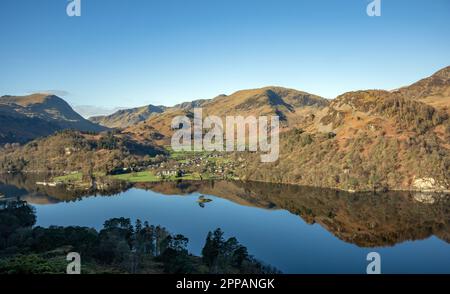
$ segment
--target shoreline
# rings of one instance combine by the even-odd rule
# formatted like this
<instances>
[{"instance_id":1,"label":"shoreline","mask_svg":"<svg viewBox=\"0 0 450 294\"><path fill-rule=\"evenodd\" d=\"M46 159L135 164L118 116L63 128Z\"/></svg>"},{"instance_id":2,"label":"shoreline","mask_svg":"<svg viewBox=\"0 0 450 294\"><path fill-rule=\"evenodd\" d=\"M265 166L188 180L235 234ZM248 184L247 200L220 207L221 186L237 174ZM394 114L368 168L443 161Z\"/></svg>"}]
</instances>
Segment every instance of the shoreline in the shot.
<instances>
[{"instance_id":1,"label":"shoreline","mask_svg":"<svg viewBox=\"0 0 450 294\"><path fill-rule=\"evenodd\" d=\"M354 194L359 193L384 194L390 192L410 192L432 194L441 194L450 195L450 189L445 189L441 190L437 189L428 190L410 189L395 188L379 190L364 190L344 189L336 187L319 186L302 184L287 182L277 182L253 180L243 180L238 178L232 179L227 179L210 177L206 177L201 179L193 178L170 178L154 180L131 181L118 178L114 178L114 175L101 176L100 179L104 178L110 180L124 182L132 185L136 184L155 183L174 182L183 181L187 182L192 181L238 181L246 183L262 183L278 185L288 185L321 189L325 189L350 193ZM73 175L74 173L69 173L63 176L55 176L60 173L54 171L47 173L35 171L27 171L29 172L18 173L0 172L0 176L5 175L13 176L22 174L23 175L31 174L34 175L44 175L54 176L51 180L36 182L37 185L44 182L53 183L56 185L43 185L45 186L68 185L75 185L76 182L73 183L53 180L55 178ZM79 182L79 184L86 184L86 182ZM126 175L130 175L134 173L124 174Z\"/></svg>"}]
</instances>

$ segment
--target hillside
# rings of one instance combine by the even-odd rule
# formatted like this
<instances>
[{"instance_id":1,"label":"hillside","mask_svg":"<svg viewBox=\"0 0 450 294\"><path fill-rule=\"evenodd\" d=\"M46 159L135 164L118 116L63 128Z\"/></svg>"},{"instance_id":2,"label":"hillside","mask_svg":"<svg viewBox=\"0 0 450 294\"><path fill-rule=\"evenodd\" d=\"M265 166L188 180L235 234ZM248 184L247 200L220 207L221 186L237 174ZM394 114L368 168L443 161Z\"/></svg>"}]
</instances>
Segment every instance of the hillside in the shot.
<instances>
[{"instance_id":1,"label":"hillside","mask_svg":"<svg viewBox=\"0 0 450 294\"><path fill-rule=\"evenodd\" d=\"M46 121L36 117L30 117L24 114L15 111L14 107L7 105L0 105L0 145L7 143L23 143L32 140L37 137L45 136L60 129L58 125L54 123Z\"/></svg>"},{"instance_id":2,"label":"hillside","mask_svg":"<svg viewBox=\"0 0 450 294\"><path fill-rule=\"evenodd\" d=\"M421 80L409 86L398 89L394 93L406 98L420 101L430 105L436 108L446 110L449 114L450 112L450 65L429 77Z\"/></svg>"},{"instance_id":3,"label":"hillside","mask_svg":"<svg viewBox=\"0 0 450 294\"><path fill-rule=\"evenodd\" d=\"M175 116L187 116L193 119L193 107L202 106L203 116L214 115L224 118L229 115L254 116L267 115L279 115L281 124L279 160L273 163L260 163L260 154L247 152L223 154L225 164L215 169L202 165L202 161L192 157L188 161L196 163L195 173L206 169L214 176L215 170L224 169L235 178L247 181L270 182L333 188L350 191L412 190L450 192L450 124L448 104L450 100L449 91L449 66L433 75L409 86L394 91L378 90L364 90L345 93L331 101L308 93L290 89L274 87L239 91L230 95L221 95L209 100L199 100L164 109L161 113L151 114L147 119L115 132L113 137L124 142L133 142L134 150L118 147L124 144L113 145L103 158L97 150L93 153L96 162L104 162L95 169L108 170L104 165L115 167L139 165L145 166L144 156L163 152L161 148L169 145L174 131L170 125ZM45 161L47 170L60 170L58 161L51 161L48 153L35 153L32 146L46 144L57 151L62 148L59 136L54 136L33 142L12 152L8 150L1 152L3 169L9 170L24 161L33 163L18 170L33 170L39 160ZM25 101L3 98L6 102L0 110L20 118L11 122L18 123L23 119L32 119L23 111L36 103L43 104L37 97ZM73 162L81 171L91 160L83 155L91 153L91 149L81 149L79 159ZM136 109L122 112L116 121L136 119L139 113ZM165 169L178 160L165 158ZM51 116L56 113L42 110L35 113ZM56 158L62 162L68 162L61 153ZM140 109L145 113L151 112L150 107ZM133 155L133 151L140 151L138 156ZM52 124L49 129L60 127ZM11 108L23 110L11 112ZM132 158L133 161L120 162ZM117 151L117 156L111 155Z\"/></svg>"},{"instance_id":4,"label":"hillside","mask_svg":"<svg viewBox=\"0 0 450 294\"><path fill-rule=\"evenodd\" d=\"M280 118L280 123L282 127L287 129L295 126L305 121L312 115L329 104L329 100L308 93L295 90L278 87L268 87L258 89L244 90L236 92L231 95L221 95L209 100L199 100L192 103L181 104L169 109L162 113L151 117L147 120L136 125L132 125L123 131L139 140L145 138L153 137L157 134L160 144L165 145L170 143L170 138L173 132L171 127L172 119L177 116L182 115L189 117L193 117L193 108L201 106L203 113L203 117L210 115L218 116L224 119L227 116L237 115L248 116L269 116L278 115Z\"/></svg>"},{"instance_id":5,"label":"hillside","mask_svg":"<svg viewBox=\"0 0 450 294\"><path fill-rule=\"evenodd\" d=\"M57 133L51 136L38 139L19 147L15 146L6 147L0 150L0 173L47 173L68 174L74 172L83 172L84 175L92 175L93 173L108 174L118 169L129 168L134 168L142 164L152 156L165 153L161 149L150 146L144 146L130 139L126 136L116 133L101 133L96 135L69 130L65 130Z\"/></svg>"},{"instance_id":6,"label":"hillside","mask_svg":"<svg viewBox=\"0 0 450 294\"><path fill-rule=\"evenodd\" d=\"M215 98L202 105L202 107L207 115L215 115L222 117L229 115L240 115L247 116L251 115L258 116L264 115L268 116L273 115L279 115L280 121L284 122L288 125L295 123L299 116L303 115L308 110L320 108L324 107L328 104L328 100L318 96L304 92L280 87L266 87L258 89L243 90L236 92L231 95L222 95Z\"/></svg>"},{"instance_id":7,"label":"hillside","mask_svg":"<svg viewBox=\"0 0 450 294\"><path fill-rule=\"evenodd\" d=\"M200 100L195 100L178 104L172 107L170 107L171 109L180 110L192 110L192 109L200 107L209 101L211 100L207 99L198 99Z\"/></svg>"},{"instance_id":8,"label":"hillside","mask_svg":"<svg viewBox=\"0 0 450 294\"><path fill-rule=\"evenodd\" d=\"M245 155L246 166L239 170L240 178L250 180L278 182L327 187L349 190L384 190L388 189L450 191L450 122L447 109L433 106L429 101L430 93L439 93L443 95L440 99L446 103L450 100L450 96L434 87L435 83L422 82L426 81L441 80L442 72L448 72L448 68L443 71L439 71L436 75L398 91L393 92L378 90L359 91L346 93L333 100L328 107L316 112L314 120L302 125L298 128L282 134L279 161L272 164L260 164L254 154ZM417 90L418 84L422 85L421 91Z\"/></svg>"},{"instance_id":9,"label":"hillside","mask_svg":"<svg viewBox=\"0 0 450 294\"><path fill-rule=\"evenodd\" d=\"M104 116L97 116L89 118L89 120L97 124L110 128L125 128L138 123L146 120L152 116L163 112L167 107L161 106L148 105L146 106L135 108L120 110L110 115Z\"/></svg>"},{"instance_id":10,"label":"hillside","mask_svg":"<svg viewBox=\"0 0 450 294\"><path fill-rule=\"evenodd\" d=\"M7 143L24 143L36 138L49 135L58 130L71 129L98 132L106 129L87 120L82 117L71 108L69 104L57 96L44 94L34 94L26 96L4 96L0 97L0 122L2 122L0 126L0 144Z\"/></svg>"},{"instance_id":11,"label":"hillside","mask_svg":"<svg viewBox=\"0 0 450 294\"><path fill-rule=\"evenodd\" d=\"M139 124L137 123L143 122L157 115L165 112L184 111L188 112L193 110L193 109L201 106L211 100L205 99L201 99L188 102L181 103L176 105L172 107L148 105L140 107L135 108L123 109L119 110L114 113L110 115L102 116L95 116L88 119L97 124L110 128L124 129Z\"/></svg>"}]
</instances>

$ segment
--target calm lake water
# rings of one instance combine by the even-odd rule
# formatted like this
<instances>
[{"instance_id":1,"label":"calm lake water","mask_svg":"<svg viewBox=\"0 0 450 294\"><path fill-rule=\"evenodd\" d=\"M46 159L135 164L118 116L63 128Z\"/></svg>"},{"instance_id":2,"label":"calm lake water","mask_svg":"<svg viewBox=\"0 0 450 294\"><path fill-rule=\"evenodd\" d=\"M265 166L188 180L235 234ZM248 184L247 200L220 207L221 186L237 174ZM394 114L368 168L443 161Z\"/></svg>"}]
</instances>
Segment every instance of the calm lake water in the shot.
<instances>
[{"instance_id":1,"label":"calm lake water","mask_svg":"<svg viewBox=\"0 0 450 294\"><path fill-rule=\"evenodd\" d=\"M166 227L170 232L183 234L189 238L189 250L193 253L199 255L208 232L220 227L227 237L236 237L258 259L276 267L285 273L365 273L367 264L366 257L369 252L378 252L382 257L382 273L450 273L450 200L448 196L429 195L413 193L351 194L329 190L271 184L232 182L189 182L140 185L112 196L90 196L80 197L75 194L55 188L36 187L32 179L13 179L0 180L0 192L10 197L20 197L35 206L37 215L37 225L47 227L51 225L93 227L100 229L106 219L117 217L146 220L152 224ZM203 207L197 201L201 194L212 200Z\"/></svg>"}]
</instances>

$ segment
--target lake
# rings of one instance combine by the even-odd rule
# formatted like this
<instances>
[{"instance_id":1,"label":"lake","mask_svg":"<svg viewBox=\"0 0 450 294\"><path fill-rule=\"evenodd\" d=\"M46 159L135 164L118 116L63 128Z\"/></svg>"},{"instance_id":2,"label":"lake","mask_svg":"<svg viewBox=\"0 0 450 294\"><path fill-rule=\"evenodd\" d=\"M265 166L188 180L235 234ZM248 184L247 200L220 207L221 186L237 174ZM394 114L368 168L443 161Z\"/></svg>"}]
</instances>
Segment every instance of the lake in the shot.
<instances>
[{"instance_id":1,"label":"lake","mask_svg":"<svg viewBox=\"0 0 450 294\"><path fill-rule=\"evenodd\" d=\"M381 256L381 269L383 273L450 273L450 197L446 195L434 195L418 193L392 192L379 194L367 193L353 194L331 190L286 185L221 181L211 182L171 182L144 184L136 184L133 188L109 196L93 195L80 196L75 192L57 188L36 186L34 178L9 177L0 181L0 192L10 198L20 198L27 201L36 208L37 225L47 227L52 225L93 227L100 229L106 219L117 217L146 220L152 224L166 227L171 233L182 234L189 238L189 250L196 255L200 255L207 233L219 227L224 231L226 237L235 237L258 259L279 269L284 273L365 273L368 262L365 257L371 252L378 252ZM197 201L202 195L213 201L201 204Z\"/></svg>"}]
</instances>

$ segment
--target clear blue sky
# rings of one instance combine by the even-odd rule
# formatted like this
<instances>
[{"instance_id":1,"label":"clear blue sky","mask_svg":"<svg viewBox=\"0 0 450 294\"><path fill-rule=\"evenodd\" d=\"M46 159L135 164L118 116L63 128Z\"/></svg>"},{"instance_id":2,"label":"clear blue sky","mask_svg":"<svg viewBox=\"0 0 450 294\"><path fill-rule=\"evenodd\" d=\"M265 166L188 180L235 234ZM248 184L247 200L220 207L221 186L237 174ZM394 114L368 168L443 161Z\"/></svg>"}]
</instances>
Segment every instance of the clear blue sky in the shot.
<instances>
[{"instance_id":1,"label":"clear blue sky","mask_svg":"<svg viewBox=\"0 0 450 294\"><path fill-rule=\"evenodd\" d=\"M150 103L168 105L199 98L211 98L222 93L229 94L236 90L271 85L279 85L303 90L330 98L350 90L372 88L390 89L411 83L450 64L450 0L382 0L382 17L367 17L366 8L369 0L176 0L82 0L82 16L70 18L66 14L67 0L0 0L0 95L55 90L74 105L123 106L137 106Z\"/></svg>"}]
</instances>

